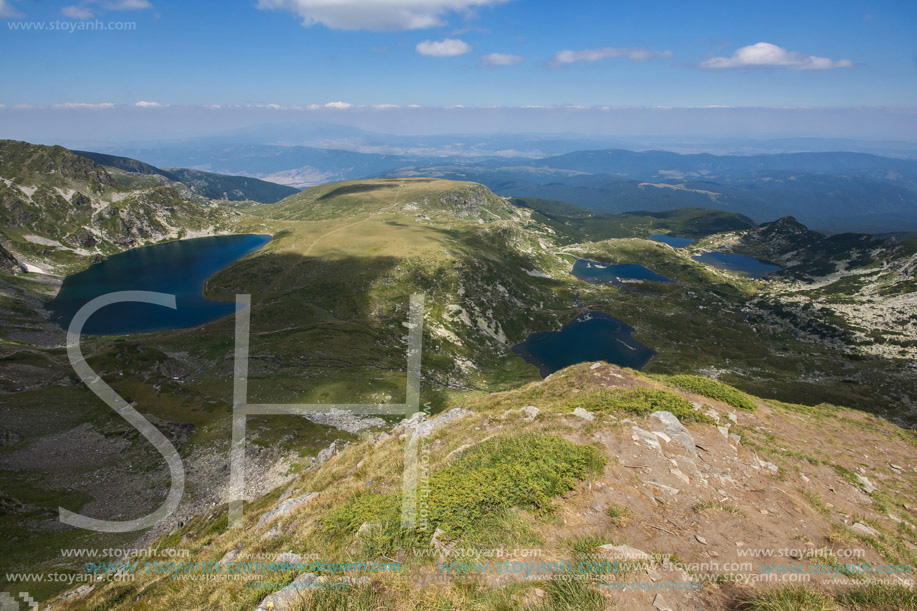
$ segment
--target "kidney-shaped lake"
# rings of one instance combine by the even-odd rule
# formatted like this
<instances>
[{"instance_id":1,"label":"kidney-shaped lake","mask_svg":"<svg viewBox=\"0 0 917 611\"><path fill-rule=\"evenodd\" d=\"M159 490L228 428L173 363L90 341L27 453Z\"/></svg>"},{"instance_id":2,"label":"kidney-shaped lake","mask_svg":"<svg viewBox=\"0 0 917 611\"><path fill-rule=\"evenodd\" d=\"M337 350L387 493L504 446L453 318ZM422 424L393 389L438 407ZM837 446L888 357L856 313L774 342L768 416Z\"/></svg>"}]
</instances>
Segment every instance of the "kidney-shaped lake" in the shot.
<instances>
[{"instance_id":1,"label":"kidney-shaped lake","mask_svg":"<svg viewBox=\"0 0 917 611\"><path fill-rule=\"evenodd\" d=\"M207 300L203 295L204 284L209 277L231 263L265 246L272 238L268 235L242 234L188 239L133 249L113 256L65 279L57 297L46 306L52 313L52 319L66 329L79 309L93 299L117 291L150 291L176 295L177 309L143 303L118 303L106 306L88 319L83 329L83 333L97 335L117 335L189 328L232 314L236 303Z\"/></svg>"}]
</instances>

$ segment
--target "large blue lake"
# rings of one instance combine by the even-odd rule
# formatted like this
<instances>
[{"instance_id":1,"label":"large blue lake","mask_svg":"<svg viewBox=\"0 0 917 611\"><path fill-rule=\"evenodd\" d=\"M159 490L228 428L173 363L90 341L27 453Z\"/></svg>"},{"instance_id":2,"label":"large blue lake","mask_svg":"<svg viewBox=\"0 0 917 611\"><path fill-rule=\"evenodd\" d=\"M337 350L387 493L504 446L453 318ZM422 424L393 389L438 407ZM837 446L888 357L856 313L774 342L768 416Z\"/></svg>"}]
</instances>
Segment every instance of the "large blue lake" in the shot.
<instances>
[{"instance_id":1,"label":"large blue lake","mask_svg":"<svg viewBox=\"0 0 917 611\"><path fill-rule=\"evenodd\" d=\"M649 236L649 239L667 244L675 248L679 248L687 246L693 243L695 241L690 238L675 236L664 234L654 233Z\"/></svg>"},{"instance_id":2,"label":"large blue lake","mask_svg":"<svg viewBox=\"0 0 917 611\"><path fill-rule=\"evenodd\" d=\"M696 261L712 266L716 268L739 273L752 278L761 278L769 274L782 269L780 266L765 263L759 260L742 254L719 252L714 251L691 257Z\"/></svg>"},{"instance_id":3,"label":"large blue lake","mask_svg":"<svg viewBox=\"0 0 917 611\"><path fill-rule=\"evenodd\" d=\"M642 265L629 263L623 264L607 264L585 259L578 259L571 270L571 274L581 280L592 283L605 283L625 279L646 280L660 282L673 282L673 280L661 275Z\"/></svg>"},{"instance_id":4,"label":"large blue lake","mask_svg":"<svg viewBox=\"0 0 917 611\"><path fill-rule=\"evenodd\" d=\"M55 321L66 329L79 309L94 298L117 291L136 290L175 294L177 309L142 303L122 303L106 306L90 317L83 329L83 333L98 335L122 335L193 327L235 313L235 303L211 301L203 297L204 284L209 277L231 263L265 246L272 238L268 235L242 234L182 240L133 249L113 256L65 279L57 297L47 305Z\"/></svg>"},{"instance_id":5,"label":"large blue lake","mask_svg":"<svg viewBox=\"0 0 917 611\"><path fill-rule=\"evenodd\" d=\"M579 316L562 327L561 331L540 332L529 335L525 341L511 349L531 364L537 366L542 378L576 363L595 361L604 361L624 367L639 369L646 365L655 352L650 348L636 341L632 336L634 329L621 321L605 313L590 311Z\"/></svg>"}]
</instances>

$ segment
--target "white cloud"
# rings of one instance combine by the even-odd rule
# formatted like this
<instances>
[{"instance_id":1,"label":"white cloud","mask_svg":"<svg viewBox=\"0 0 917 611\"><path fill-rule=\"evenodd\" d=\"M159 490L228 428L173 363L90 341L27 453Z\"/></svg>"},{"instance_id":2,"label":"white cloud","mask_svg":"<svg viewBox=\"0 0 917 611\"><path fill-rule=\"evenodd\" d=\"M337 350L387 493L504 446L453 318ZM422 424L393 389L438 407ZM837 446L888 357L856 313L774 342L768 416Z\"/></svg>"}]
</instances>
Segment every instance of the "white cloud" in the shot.
<instances>
[{"instance_id":1,"label":"white cloud","mask_svg":"<svg viewBox=\"0 0 917 611\"><path fill-rule=\"evenodd\" d=\"M790 51L770 43L761 42L737 49L731 57L713 57L699 64L700 68L711 69L746 68L751 67L785 67L792 70L821 70L852 67L854 63L848 59L832 60L828 58L806 55L798 52Z\"/></svg>"},{"instance_id":2,"label":"white cloud","mask_svg":"<svg viewBox=\"0 0 917 611\"><path fill-rule=\"evenodd\" d=\"M142 108L162 108L167 107L170 105L156 102L144 101L140 101L136 103L135 102L135 106Z\"/></svg>"},{"instance_id":3,"label":"white cloud","mask_svg":"<svg viewBox=\"0 0 917 611\"><path fill-rule=\"evenodd\" d=\"M400 106L395 104L377 104L372 106L374 109L381 110L397 109L401 107Z\"/></svg>"},{"instance_id":4,"label":"white cloud","mask_svg":"<svg viewBox=\"0 0 917 611\"><path fill-rule=\"evenodd\" d=\"M422 55L436 57L452 57L462 55L467 53L471 50L471 46L459 39L453 39L447 38L441 41L432 41L428 40L417 44L416 51Z\"/></svg>"},{"instance_id":5,"label":"white cloud","mask_svg":"<svg viewBox=\"0 0 917 611\"><path fill-rule=\"evenodd\" d=\"M656 51L640 47L625 48L605 47L594 49L589 49L578 51L564 50L557 53L548 64L553 67L559 67L575 63L593 62L613 58L623 58L633 61L646 61L654 59L669 58L673 56L670 50Z\"/></svg>"},{"instance_id":6,"label":"white cloud","mask_svg":"<svg viewBox=\"0 0 917 611\"><path fill-rule=\"evenodd\" d=\"M342 110L351 108L352 104L346 102L340 101L336 101L334 102L330 102L324 105L325 108Z\"/></svg>"},{"instance_id":7,"label":"white cloud","mask_svg":"<svg viewBox=\"0 0 917 611\"><path fill-rule=\"evenodd\" d=\"M456 12L467 12L476 8L491 6L508 0L258 0L256 7L263 10L283 10L291 12L302 18L304 27L320 24L332 29L353 30L408 30L445 26L445 14Z\"/></svg>"},{"instance_id":8,"label":"white cloud","mask_svg":"<svg viewBox=\"0 0 917 611\"><path fill-rule=\"evenodd\" d=\"M63 15L72 19L81 20L91 19L94 15L93 11L88 7L84 5L70 5L62 7L61 12Z\"/></svg>"},{"instance_id":9,"label":"white cloud","mask_svg":"<svg viewBox=\"0 0 917 611\"><path fill-rule=\"evenodd\" d=\"M0 18L18 18L23 16L20 12L16 10L8 0L0 0Z\"/></svg>"},{"instance_id":10,"label":"white cloud","mask_svg":"<svg viewBox=\"0 0 917 611\"><path fill-rule=\"evenodd\" d=\"M493 53L481 56L480 61L481 65L489 67L500 67L517 65L525 59L521 56L501 53Z\"/></svg>"}]
</instances>

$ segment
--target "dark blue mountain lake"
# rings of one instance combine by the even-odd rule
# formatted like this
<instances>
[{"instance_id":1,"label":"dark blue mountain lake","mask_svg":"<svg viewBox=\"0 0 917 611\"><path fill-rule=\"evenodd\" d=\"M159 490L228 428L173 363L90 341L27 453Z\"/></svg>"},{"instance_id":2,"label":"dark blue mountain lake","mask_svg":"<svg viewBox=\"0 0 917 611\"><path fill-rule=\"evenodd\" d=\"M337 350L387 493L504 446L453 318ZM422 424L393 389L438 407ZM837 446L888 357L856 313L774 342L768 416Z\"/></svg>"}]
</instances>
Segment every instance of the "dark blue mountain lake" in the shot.
<instances>
[{"instance_id":1,"label":"dark blue mountain lake","mask_svg":"<svg viewBox=\"0 0 917 611\"><path fill-rule=\"evenodd\" d=\"M690 238L681 237L664 234L654 233L649 236L649 239L667 244L675 248L679 248L687 246L693 243L695 241Z\"/></svg>"},{"instance_id":2,"label":"dark blue mountain lake","mask_svg":"<svg viewBox=\"0 0 917 611\"><path fill-rule=\"evenodd\" d=\"M632 336L634 329L616 318L601 312L589 311L568 322L559 332L540 332L529 335L525 341L512 347L512 351L518 354L529 363L537 367L543 378L559 370L579 362L604 361L620 366L639 369L646 365L655 353L652 349L637 342Z\"/></svg>"},{"instance_id":3,"label":"dark blue mountain lake","mask_svg":"<svg viewBox=\"0 0 917 611\"><path fill-rule=\"evenodd\" d=\"M673 280L659 274L640 264L607 264L585 259L577 259L570 273L578 279L592 283L605 283L625 279L646 280L660 282L673 282Z\"/></svg>"},{"instance_id":4,"label":"dark blue mountain lake","mask_svg":"<svg viewBox=\"0 0 917 611\"><path fill-rule=\"evenodd\" d=\"M117 291L136 290L175 294L177 309L144 303L119 303L106 306L87 319L83 333L95 335L123 335L194 327L234 313L236 303L212 301L203 297L204 284L209 277L231 263L265 246L271 239L270 235L242 234L182 240L133 249L113 256L65 279L56 298L47 305L53 320L66 329L79 309L94 298Z\"/></svg>"},{"instance_id":5,"label":"dark blue mountain lake","mask_svg":"<svg viewBox=\"0 0 917 611\"><path fill-rule=\"evenodd\" d=\"M712 266L719 269L736 272L752 278L761 278L782 268L776 265L768 264L756 259L742 254L718 252L715 251L692 257L693 260Z\"/></svg>"}]
</instances>

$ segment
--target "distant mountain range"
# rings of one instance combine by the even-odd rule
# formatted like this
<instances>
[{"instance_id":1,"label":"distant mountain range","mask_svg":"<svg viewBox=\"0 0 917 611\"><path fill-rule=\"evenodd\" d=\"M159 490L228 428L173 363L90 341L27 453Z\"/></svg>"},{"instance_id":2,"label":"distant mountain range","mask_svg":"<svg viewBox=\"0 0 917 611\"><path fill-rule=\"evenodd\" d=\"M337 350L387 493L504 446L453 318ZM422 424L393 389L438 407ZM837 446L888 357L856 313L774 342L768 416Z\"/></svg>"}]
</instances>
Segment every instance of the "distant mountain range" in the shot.
<instances>
[{"instance_id":1,"label":"distant mountain range","mask_svg":"<svg viewBox=\"0 0 917 611\"><path fill-rule=\"evenodd\" d=\"M603 213L695 207L727 210L764 222L791 215L807 225L829 232L860 231L885 232L917 227L917 161L856 153L806 153L740 156L684 155L662 151L635 152L620 150L580 151L538 160L493 160L448 164L417 165L397 171L394 175L425 175L480 182L500 194L568 201Z\"/></svg>"},{"instance_id":2,"label":"distant mountain range","mask_svg":"<svg viewBox=\"0 0 917 611\"><path fill-rule=\"evenodd\" d=\"M115 181L121 176L121 171L133 178L140 176L158 177L167 182L181 183L190 189L192 193L211 199L234 201L253 201L261 203L273 203L298 192L298 189L249 177L219 174L190 169L178 168L161 169L144 162L129 158L85 151L72 151L76 154L89 159L107 168L120 171L115 173ZM137 181L122 178L122 181L132 187Z\"/></svg>"},{"instance_id":3,"label":"distant mountain range","mask_svg":"<svg viewBox=\"0 0 917 611\"><path fill-rule=\"evenodd\" d=\"M163 167L185 167L200 171L247 176L299 189L328 182L369 178L424 176L478 182L504 196L558 200L578 204L599 213L620 213L640 210L659 211L678 208L722 209L765 222L792 215L807 225L826 232L865 231L879 233L917 230L917 160L855 152L809 152L741 155L685 154L659 150L633 151L618 148L568 151L572 145L589 146L589 141L552 140L518 136L490 137L485 146L469 136L392 137L353 129L342 133L324 130L302 132L291 128L286 142L310 142L307 146L259 142L250 134L153 147L121 148L115 151ZM209 192L210 198L227 184L224 177ZM179 178L193 184L204 179L185 176Z\"/></svg>"}]
</instances>

